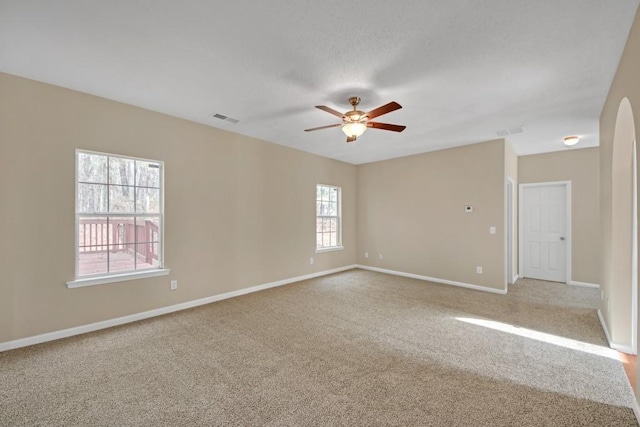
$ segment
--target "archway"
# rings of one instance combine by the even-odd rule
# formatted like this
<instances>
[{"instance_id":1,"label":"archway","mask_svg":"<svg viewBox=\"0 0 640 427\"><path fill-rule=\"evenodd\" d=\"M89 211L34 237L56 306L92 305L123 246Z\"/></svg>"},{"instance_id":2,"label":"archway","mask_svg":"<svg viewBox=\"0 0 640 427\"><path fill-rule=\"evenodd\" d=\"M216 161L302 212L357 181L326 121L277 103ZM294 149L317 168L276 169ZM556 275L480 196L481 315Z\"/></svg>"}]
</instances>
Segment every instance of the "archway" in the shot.
<instances>
[{"instance_id":1,"label":"archway","mask_svg":"<svg viewBox=\"0 0 640 427\"><path fill-rule=\"evenodd\" d=\"M635 166L635 130L633 112L629 100L625 97L620 104L616 121L613 146L612 171L612 261L611 266L612 288L607 307L612 319L612 341L633 353L637 353L637 273L638 257L633 257L637 242L637 220L633 216L637 211L634 190L636 189L637 173L634 174Z\"/></svg>"}]
</instances>

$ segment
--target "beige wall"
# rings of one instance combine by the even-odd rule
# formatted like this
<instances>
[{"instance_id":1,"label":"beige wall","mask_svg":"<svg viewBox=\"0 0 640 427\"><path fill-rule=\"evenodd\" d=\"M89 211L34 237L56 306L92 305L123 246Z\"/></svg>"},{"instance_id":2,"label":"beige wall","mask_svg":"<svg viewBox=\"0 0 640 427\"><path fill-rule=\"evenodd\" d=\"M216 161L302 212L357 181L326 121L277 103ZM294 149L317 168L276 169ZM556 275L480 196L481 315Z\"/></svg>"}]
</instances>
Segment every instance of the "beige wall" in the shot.
<instances>
[{"instance_id":1,"label":"beige wall","mask_svg":"<svg viewBox=\"0 0 640 427\"><path fill-rule=\"evenodd\" d=\"M599 189L599 148L585 148L519 157L519 184L560 181L571 181L572 199L571 203L572 217L572 239L571 280L584 283L599 284L599 267L600 228L598 187Z\"/></svg>"},{"instance_id":2,"label":"beige wall","mask_svg":"<svg viewBox=\"0 0 640 427\"><path fill-rule=\"evenodd\" d=\"M357 166L358 212L357 211L358 263L369 266L498 289L505 290L505 239L504 234L505 156L504 139ZM464 205L474 205L474 214L464 214ZM489 226L496 226L497 234L489 235ZM483 266L483 275L476 274L476 266ZM369 252L369 258L365 258L364 252Z\"/></svg>"},{"instance_id":3,"label":"beige wall","mask_svg":"<svg viewBox=\"0 0 640 427\"><path fill-rule=\"evenodd\" d=\"M0 342L26 337L135 313L279 280L355 264L356 167L347 164L100 98L0 73L0 272ZM165 162L165 258L170 276L67 290L65 282L74 279L74 186L75 152L76 148L161 160ZM341 186L343 191L343 251L315 254L315 187L318 182ZM179 279L179 290L169 291L170 279ZM310 266L309 257L315 257L315 264Z\"/></svg>"},{"instance_id":4,"label":"beige wall","mask_svg":"<svg viewBox=\"0 0 640 427\"><path fill-rule=\"evenodd\" d=\"M632 329L631 316L631 284L613 280L616 274L612 253L630 250L613 238L612 227L613 221L612 178L614 174L613 167L614 137L619 106L625 97L630 101L636 129L640 129L640 80L638 76L640 72L640 15L636 14L625 49L600 117L600 175L602 236L601 257L601 282L605 297L601 304L600 308L614 343L626 346L630 346ZM626 213L619 212L616 221L628 221Z\"/></svg>"}]
</instances>

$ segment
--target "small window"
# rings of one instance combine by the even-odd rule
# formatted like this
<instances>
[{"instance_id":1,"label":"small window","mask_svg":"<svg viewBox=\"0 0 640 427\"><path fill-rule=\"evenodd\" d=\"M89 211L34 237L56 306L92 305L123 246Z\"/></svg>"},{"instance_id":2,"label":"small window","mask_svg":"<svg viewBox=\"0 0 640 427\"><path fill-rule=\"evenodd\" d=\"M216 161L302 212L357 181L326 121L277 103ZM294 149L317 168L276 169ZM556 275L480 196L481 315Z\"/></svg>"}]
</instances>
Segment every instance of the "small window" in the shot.
<instances>
[{"instance_id":1,"label":"small window","mask_svg":"<svg viewBox=\"0 0 640 427\"><path fill-rule=\"evenodd\" d=\"M159 161L147 160L122 156L76 150L76 278L106 276L162 268L163 192L163 163Z\"/></svg>"},{"instance_id":2,"label":"small window","mask_svg":"<svg viewBox=\"0 0 640 427\"><path fill-rule=\"evenodd\" d=\"M338 187L318 184L317 187L317 193L316 204L317 208L316 221L316 250L342 248L341 235L341 189Z\"/></svg>"}]
</instances>

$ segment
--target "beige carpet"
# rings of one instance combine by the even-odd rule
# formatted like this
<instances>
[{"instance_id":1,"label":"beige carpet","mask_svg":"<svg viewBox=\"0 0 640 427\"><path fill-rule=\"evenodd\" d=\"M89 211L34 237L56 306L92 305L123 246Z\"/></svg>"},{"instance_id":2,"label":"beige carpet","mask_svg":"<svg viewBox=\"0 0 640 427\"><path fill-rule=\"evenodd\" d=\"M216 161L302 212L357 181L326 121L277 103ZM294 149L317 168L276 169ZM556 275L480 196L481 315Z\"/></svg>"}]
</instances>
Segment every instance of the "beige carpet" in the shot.
<instances>
[{"instance_id":1,"label":"beige carpet","mask_svg":"<svg viewBox=\"0 0 640 427\"><path fill-rule=\"evenodd\" d=\"M632 395L621 364L606 346L596 314L597 290L523 280L502 296L359 270L351 271L306 281L112 329L0 354L0 425L120 426L131 425L164 426L214 425L235 426L378 426L633 426Z\"/></svg>"}]
</instances>

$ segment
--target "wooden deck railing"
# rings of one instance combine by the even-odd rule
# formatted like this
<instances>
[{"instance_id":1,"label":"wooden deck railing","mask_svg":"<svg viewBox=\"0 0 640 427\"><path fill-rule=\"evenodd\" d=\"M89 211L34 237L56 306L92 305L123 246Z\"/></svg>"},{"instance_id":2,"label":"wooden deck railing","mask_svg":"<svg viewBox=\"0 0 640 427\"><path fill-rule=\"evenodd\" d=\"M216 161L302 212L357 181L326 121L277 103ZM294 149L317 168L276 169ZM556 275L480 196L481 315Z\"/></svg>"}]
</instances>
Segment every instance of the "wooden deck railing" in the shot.
<instances>
[{"instance_id":1,"label":"wooden deck railing","mask_svg":"<svg viewBox=\"0 0 640 427\"><path fill-rule=\"evenodd\" d=\"M114 253L119 252L127 252L135 255L141 261L150 264L158 260L159 230L157 224L150 220L138 220L137 224L133 219L121 219L113 220L92 218L79 220L78 244L80 253L96 253L110 251Z\"/></svg>"}]
</instances>

